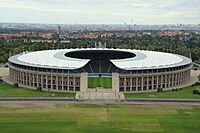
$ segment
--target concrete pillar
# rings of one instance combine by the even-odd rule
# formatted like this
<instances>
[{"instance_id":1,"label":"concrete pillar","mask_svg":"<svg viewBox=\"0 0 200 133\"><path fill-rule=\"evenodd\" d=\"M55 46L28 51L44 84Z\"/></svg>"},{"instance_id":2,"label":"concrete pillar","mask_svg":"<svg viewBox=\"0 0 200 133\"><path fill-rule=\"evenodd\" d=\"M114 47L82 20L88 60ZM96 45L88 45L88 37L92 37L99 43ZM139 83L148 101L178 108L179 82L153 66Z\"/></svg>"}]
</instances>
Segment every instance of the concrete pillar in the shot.
<instances>
[{"instance_id":1,"label":"concrete pillar","mask_svg":"<svg viewBox=\"0 0 200 133\"><path fill-rule=\"evenodd\" d=\"M41 75L41 87L43 90L43 75Z\"/></svg>"},{"instance_id":2,"label":"concrete pillar","mask_svg":"<svg viewBox=\"0 0 200 133\"><path fill-rule=\"evenodd\" d=\"M21 72L22 76L22 83L24 86L24 72Z\"/></svg>"},{"instance_id":3,"label":"concrete pillar","mask_svg":"<svg viewBox=\"0 0 200 133\"><path fill-rule=\"evenodd\" d=\"M84 92L87 91L88 85L88 73L81 73L80 82L80 91Z\"/></svg>"},{"instance_id":4,"label":"concrete pillar","mask_svg":"<svg viewBox=\"0 0 200 133\"><path fill-rule=\"evenodd\" d=\"M69 80L69 76L68 74L67 81L67 91L69 91L70 81Z\"/></svg>"},{"instance_id":5,"label":"concrete pillar","mask_svg":"<svg viewBox=\"0 0 200 133\"><path fill-rule=\"evenodd\" d=\"M24 78L24 83L27 87L27 74L28 73L24 72L25 80Z\"/></svg>"},{"instance_id":6,"label":"concrete pillar","mask_svg":"<svg viewBox=\"0 0 200 133\"><path fill-rule=\"evenodd\" d=\"M172 74L174 75L174 81L173 79L174 82L174 86L176 86L176 73Z\"/></svg>"},{"instance_id":7,"label":"concrete pillar","mask_svg":"<svg viewBox=\"0 0 200 133\"><path fill-rule=\"evenodd\" d=\"M11 82L15 83L16 81L16 75L15 70L10 70L12 69L10 68L9 67L10 71L14 72L12 73L13 75L10 75ZM13 78L11 77L13 76Z\"/></svg>"},{"instance_id":8,"label":"concrete pillar","mask_svg":"<svg viewBox=\"0 0 200 133\"><path fill-rule=\"evenodd\" d=\"M132 86L133 82L132 83L133 79L134 78L130 77L130 91L132 91L132 87L134 86Z\"/></svg>"},{"instance_id":9,"label":"concrete pillar","mask_svg":"<svg viewBox=\"0 0 200 133\"><path fill-rule=\"evenodd\" d=\"M113 92L119 92L119 74L117 73L112 73L112 88Z\"/></svg>"},{"instance_id":10,"label":"concrete pillar","mask_svg":"<svg viewBox=\"0 0 200 133\"><path fill-rule=\"evenodd\" d=\"M163 75L161 75L161 85L160 85L162 89L163 87Z\"/></svg>"},{"instance_id":11,"label":"concrete pillar","mask_svg":"<svg viewBox=\"0 0 200 133\"><path fill-rule=\"evenodd\" d=\"M172 85L174 88L174 72L172 75Z\"/></svg>"},{"instance_id":12,"label":"concrete pillar","mask_svg":"<svg viewBox=\"0 0 200 133\"><path fill-rule=\"evenodd\" d=\"M46 91L48 88L48 75L46 75Z\"/></svg>"},{"instance_id":13,"label":"concrete pillar","mask_svg":"<svg viewBox=\"0 0 200 133\"><path fill-rule=\"evenodd\" d=\"M124 92L126 92L126 88L127 84L126 77L124 77Z\"/></svg>"},{"instance_id":14,"label":"concrete pillar","mask_svg":"<svg viewBox=\"0 0 200 133\"><path fill-rule=\"evenodd\" d=\"M188 77L189 75L188 79L189 83L191 79L191 70L192 69L188 70L189 74Z\"/></svg>"},{"instance_id":15,"label":"concrete pillar","mask_svg":"<svg viewBox=\"0 0 200 133\"><path fill-rule=\"evenodd\" d=\"M62 92L64 89L64 77L62 75Z\"/></svg>"},{"instance_id":16,"label":"concrete pillar","mask_svg":"<svg viewBox=\"0 0 200 133\"><path fill-rule=\"evenodd\" d=\"M53 88L53 76L51 74L51 91Z\"/></svg>"},{"instance_id":17,"label":"concrete pillar","mask_svg":"<svg viewBox=\"0 0 200 133\"><path fill-rule=\"evenodd\" d=\"M33 87L35 87L35 74L34 73L32 74L33 80Z\"/></svg>"},{"instance_id":18,"label":"concrete pillar","mask_svg":"<svg viewBox=\"0 0 200 133\"><path fill-rule=\"evenodd\" d=\"M184 72L182 72L182 84L186 83L185 82L184 80L185 76L184 78Z\"/></svg>"},{"instance_id":19,"label":"concrete pillar","mask_svg":"<svg viewBox=\"0 0 200 133\"><path fill-rule=\"evenodd\" d=\"M58 90L58 76L56 76L56 90Z\"/></svg>"},{"instance_id":20,"label":"concrete pillar","mask_svg":"<svg viewBox=\"0 0 200 133\"><path fill-rule=\"evenodd\" d=\"M156 76L156 89L158 89L158 80L159 76Z\"/></svg>"},{"instance_id":21,"label":"concrete pillar","mask_svg":"<svg viewBox=\"0 0 200 133\"><path fill-rule=\"evenodd\" d=\"M19 83L19 82L20 78L19 80L20 72L21 71L17 71L17 83Z\"/></svg>"},{"instance_id":22,"label":"concrete pillar","mask_svg":"<svg viewBox=\"0 0 200 133\"><path fill-rule=\"evenodd\" d=\"M165 74L165 88L167 88L167 74Z\"/></svg>"},{"instance_id":23,"label":"concrete pillar","mask_svg":"<svg viewBox=\"0 0 200 133\"><path fill-rule=\"evenodd\" d=\"M171 87L171 84L170 86L171 82L170 80L171 78L171 74L169 74L168 77L168 83L169 85L167 86Z\"/></svg>"},{"instance_id":24,"label":"concrete pillar","mask_svg":"<svg viewBox=\"0 0 200 133\"><path fill-rule=\"evenodd\" d=\"M144 81L144 77L142 75L141 82L141 91L143 91Z\"/></svg>"},{"instance_id":25,"label":"concrete pillar","mask_svg":"<svg viewBox=\"0 0 200 133\"><path fill-rule=\"evenodd\" d=\"M136 77L136 91L138 91L138 77Z\"/></svg>"},{"instance_id":26,"label":"concrete pillar","mask_svg":"<svg viewBox=\"0 0 200 133\"><path fill-rule=\"evenodd\" d=\"M149 89L149 77L147 77L147 92Z\"/></svg>"},{"instance_id":27,"label":"concrete pillar","mask_svg":"<svg viewBox=\"0 0 200 133\"><path fill-rule=\"evenodd\" d=\"M75 91L76 82L75 81L75 75L73 78L73 90Z\"/></svg>"},{"instance_id":28,"label":"concrete pillar","mask_svg":"<svg viewBox=\"0 0 200 133\"><path fill-rule=\"evenodd\" d=\"M31 78L31 74L29 72L28 76L29 74L29 86L31 86L31 81L32 83Z\"/></svg>"},{"instance_id":29,"label":"concrete pillar","mask_svg":"<svg viewBox=\"0 0 200 133\"><path fill-rule=\"evenodd\" d=\"M154 76L152 76L152 91L154 88Z\"/></svg>"},{"instance_id":30,"label":"concrete pillar","mask_svg":"<svg viewBox=\"0 0 200 133\"><path fill-rule=\"evenodd\" d=\"M28 82L30 81L29 78L29 73L26 72L26 84L28 87Z\"/></svg>"},{"instance_id":31,"label":"concrete pillar","mask_svg":"<svg viewBox=\"0 0 200 133\"><path fill-rule=\"evenodd\" d=\"M37 86L35 87L38 87L39 83L38 79L39 81L38 75L37 73L36 77L37 75Z\"/></svg>"}]
</instances>

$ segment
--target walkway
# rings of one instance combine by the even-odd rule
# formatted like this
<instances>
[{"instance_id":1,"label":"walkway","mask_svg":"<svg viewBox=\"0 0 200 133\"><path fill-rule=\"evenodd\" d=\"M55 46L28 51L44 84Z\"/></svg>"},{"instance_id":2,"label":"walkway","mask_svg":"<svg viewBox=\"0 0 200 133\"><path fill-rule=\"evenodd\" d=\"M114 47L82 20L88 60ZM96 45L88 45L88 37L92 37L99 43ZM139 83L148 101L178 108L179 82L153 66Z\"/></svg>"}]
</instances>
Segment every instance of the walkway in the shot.
<instances>
[{"instance_id":1,"label":"walkway","mask_svg":"<svg viewBox=\"0 0 200 133\"><path fill-rule=\"evenodd\" d=\"M88 89L88 91L86 92L77 92L76 95L75 99L80 100L125 100L124 93L118 92L114 92L110 89Z\"/></svg>"}]
</instances>

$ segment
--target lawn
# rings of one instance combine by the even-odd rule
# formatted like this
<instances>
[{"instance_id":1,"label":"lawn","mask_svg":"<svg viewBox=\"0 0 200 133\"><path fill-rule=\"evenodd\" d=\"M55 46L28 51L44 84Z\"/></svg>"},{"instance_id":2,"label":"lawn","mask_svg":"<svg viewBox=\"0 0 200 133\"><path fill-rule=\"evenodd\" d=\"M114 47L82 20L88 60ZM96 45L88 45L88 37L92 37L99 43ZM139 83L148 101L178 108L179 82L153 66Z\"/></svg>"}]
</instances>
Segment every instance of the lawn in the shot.
<instances>
[{"instance_id":1,"label":"lawn","mask_svg":"<svg viewBox=\"0 0 200 133\"><path fill-rule=\"evenodd\" d=\"M0 105L0 128L2 133L146 133L144 132L153 133L199 133L200 129L200 106L178 105L167 105L169 106L161 105L96 105L78 104L68 105L64 104L50 105L23 105L25 104L18 105L16 103L14 107L7 105Z\"/></svg>"},{"instance_id":2,"label":"lawn","mask_svg":"<svg viewBox=\"0 0 200 133\"><path fill-rule=\"evenodd\" d=\"M99 87L108 88L106 89L112 88L112 78L110 77L88 77L88 88L94 88Z\"/></svg>"},{"instance_id":3,"label":"lawn","mask_svg":"<svg viewBox=\"0 0 200 133\"><path fill-rule=\"evenodd\" d=\"M169 90L171 91L157 92L141 93L134 94L132 93L133 94L129 93L125 93L125 97L128 98L185 98L200 99L200 95L196 94L193 94L193 90L199 88L200 88L200 85L196 85L198 86L188 87L186 87L181 90L175 91Z\"/></svg>"},{"instance_id":4,"label":"lawn","mask_svg":"<svg viewBox=\"0 0 200 133\"><path fill-rule=\"evenodd\" d=\"M13 86L6 83L0 83L0 97L74 97L75 95L75 93L71 93L55 92L46 92L42 91L42 92L34 90L26 89L27 88L13 87Z\"/></svg>"}]
</instances>

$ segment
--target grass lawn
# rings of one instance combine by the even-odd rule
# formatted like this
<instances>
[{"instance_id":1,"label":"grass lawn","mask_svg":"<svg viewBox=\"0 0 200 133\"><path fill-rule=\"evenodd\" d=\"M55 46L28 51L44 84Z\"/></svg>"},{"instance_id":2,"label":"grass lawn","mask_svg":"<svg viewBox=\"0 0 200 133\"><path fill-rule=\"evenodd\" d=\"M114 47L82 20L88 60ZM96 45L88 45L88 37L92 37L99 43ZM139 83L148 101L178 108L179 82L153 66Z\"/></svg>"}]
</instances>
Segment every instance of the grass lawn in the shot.
<instances>
[{"instance_id":1,"label":"grass lawn","mask_svg":"<svg viewBox=\"0 0 200 133\"><path fill-rule=\"evenodd\" d=\"M112 78L110 77L88 77L88 88L105 87L103 88L112 88Z\"/></svg>"},{"instance_id":2,"label":"grass lawn","mask_svg":"<svg viewBox=\"0 0 200 133\"><path fill-rule=\"evenodd\" d=\"M157 92L141 93L135 94L131 93L133 94L129 93L125 93L125 97L128 98L186 98L199 99L200 97L200 95L196 94L193 94L193 90L199 88L200 88L200 85L196 85L198 86L190 87L192 86L183 88L183 90L174 91L170 90L171 91Z\"/></svg>"},{"instance_id":3,"label":"grass lawn","mask_svg":"<svg viewBox=\"0 0 200 133\"><path fill-rule=\"evenodd\" d=\"M6 83L0 83L0 97L74 97L75 95L75 93L71 93L55 92L46 92L42 91L42 92L34 90L26 89L27 88L13 87L13 86Z\"/></svg>"},{"instance_id":4,"label":"grass lawn","mask_svg":"<svg viewBox=\"0 0 200 133\"><path fill-rule=\"evenodd\" d=\"M93 105L81 104L66 105L64 104L36 106L37 105L17 105L16 103L14 107L7 105L0 106L0 132L3 133L147 133L145 132L152 133L199 133L200 129L200 106L179 105L181 106L173 105L109 105Z\"/></svg>"}]
</instances>

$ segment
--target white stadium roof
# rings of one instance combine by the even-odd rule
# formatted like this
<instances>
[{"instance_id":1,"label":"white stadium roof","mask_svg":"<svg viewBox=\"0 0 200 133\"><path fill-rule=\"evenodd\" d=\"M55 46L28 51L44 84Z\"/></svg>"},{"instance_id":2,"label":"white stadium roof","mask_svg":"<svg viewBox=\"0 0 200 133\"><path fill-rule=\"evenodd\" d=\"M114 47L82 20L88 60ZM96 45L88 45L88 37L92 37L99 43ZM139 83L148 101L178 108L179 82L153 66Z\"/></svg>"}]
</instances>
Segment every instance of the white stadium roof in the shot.
<instances>
[{"instance_id":1,"label":"white stadium roof","mask_svg":"<svg viewBox=\"0 0 200 133\"><path fill-rule=\"evenodd\" d=\"M11 62L17 64L36 67L50 68L63 69L77 69L82 67L86 65L90 60L91 59L80 59L67 57L64 55L68 52L78 51L91 50L106 50L121 51L134 53L136 56L131 58L123 59L114 59L110 61L117 67L126 70L131 70L152 69L156 69L160 68L173 67L185 65L192 63L191 59L190 59L186 57L174 54L168 53L151 51L139 50L121 49L93 48L88 48L86 49L66 49L52 50L48 50L32 52L25 52L21 54L16 55L9 58L9 62Z\"/></svg>"}]
</instances>

